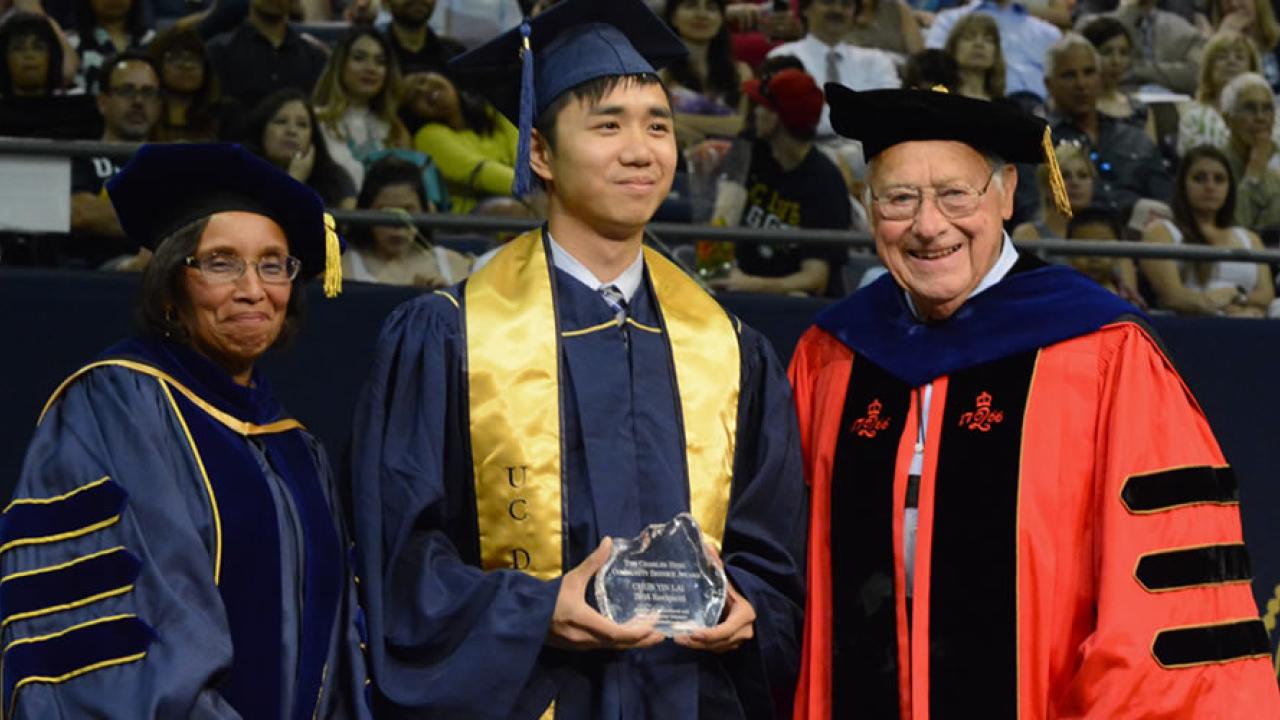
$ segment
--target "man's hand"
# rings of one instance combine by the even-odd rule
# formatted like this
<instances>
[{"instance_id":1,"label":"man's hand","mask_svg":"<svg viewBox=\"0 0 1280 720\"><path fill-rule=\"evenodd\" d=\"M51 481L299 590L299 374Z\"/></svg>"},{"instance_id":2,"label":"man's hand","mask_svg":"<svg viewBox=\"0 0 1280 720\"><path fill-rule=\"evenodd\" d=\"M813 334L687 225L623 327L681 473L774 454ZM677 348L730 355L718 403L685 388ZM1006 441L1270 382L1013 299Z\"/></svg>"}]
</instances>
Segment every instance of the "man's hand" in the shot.
<instances>
[{"instance_id":1,"label":"man's hand","mask_svg":"<svg viewBox=\"0 0 1280 720\"><path fill-rule=\"evenodd\" d=\"M654 646L663 641L664 635L654 630L652 621L632 622L622 626L614 623L587 604L584 591L590 579L604 564L609 556L611 541L606 537L596 550L581 563L563 576L546 642L553 647L582 650L599 649L636 649Z\"/></svg>"},{"instance_id":2,"label":"man's hand","mask_svg":"<svg viewBox=\"0 0 1280 720\"><path fill-rule=\"evenodd\" d=\"M726 275L708 280L708 285L717 290L722 290L730 292L763 292L761 279L755 276L749 275L734 267Z\"/></svg>"},{"instance_id":3,"label":"man's hand","mask_svg":"<svg viewBox=\"0 0 1280 720\"><path fill-rule=\"evenodd\" d=\"M731 582L727 582L725 614L722 621L715 627L672 638L677 644L693 649L721 653L735 650L743 643L754 638L754 624L756 613L750 602L735 589ZM707 549L716 564L723 568L723 563L713 546L707 545Z\"/></svg>"}]
</instances>

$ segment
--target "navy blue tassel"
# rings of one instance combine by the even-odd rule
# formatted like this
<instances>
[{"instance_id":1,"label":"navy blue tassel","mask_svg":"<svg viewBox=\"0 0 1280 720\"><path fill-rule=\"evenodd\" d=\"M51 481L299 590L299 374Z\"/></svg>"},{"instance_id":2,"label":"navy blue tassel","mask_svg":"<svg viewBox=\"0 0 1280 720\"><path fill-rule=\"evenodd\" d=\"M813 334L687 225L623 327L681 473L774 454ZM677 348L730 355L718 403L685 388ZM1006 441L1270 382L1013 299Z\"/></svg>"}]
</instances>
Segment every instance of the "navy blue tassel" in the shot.
<instances>
[{"instance_id":1,"label":"navy blue tassel","mask_svg":"<svg viewBox=\"0 0 1280 720\"><path fill-rule=\"evenodd\" d=\"M530 193L532 180L530 167L531 141L535 104L533 54L530 42L531 25L527 17L519 27L523 39L522 54L522 71L519 116L519 136L517 150L515 173L512 190L513 197L522 198Z\"/></svg>"}]
</instances>

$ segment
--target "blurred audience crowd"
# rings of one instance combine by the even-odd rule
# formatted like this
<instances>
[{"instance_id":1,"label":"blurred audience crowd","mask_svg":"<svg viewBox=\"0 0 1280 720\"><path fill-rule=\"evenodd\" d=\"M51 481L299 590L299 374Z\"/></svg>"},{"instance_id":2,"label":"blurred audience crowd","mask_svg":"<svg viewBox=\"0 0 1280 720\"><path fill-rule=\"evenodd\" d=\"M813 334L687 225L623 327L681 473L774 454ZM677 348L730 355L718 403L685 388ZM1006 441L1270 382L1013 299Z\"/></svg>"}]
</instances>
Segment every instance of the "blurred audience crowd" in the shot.
<instances>
[{"instance_id":1,"label":"blurred audience crowd","mask_svg":"<svg viewBox=\"0 0 1280 720\"><path fill-rule=\"evenodd\" d=\"M688 45L689 57L664 70L684 164L657 220L755 228L867 231L867 189L862 147L833 133L820 88L835 81L857 90L904 87L946 91L1022 108L1047 118L1075 217L1054 210L1044 168L1020 166L1016 206L1008 227L1015 239L1056 238L1275 248L1280 241L1280 138L1274 93L1280 86L1280 25L1270 0L647 0ZM348 228L347 278L431 288L459 281L488 247L483 237L449 250L408 219L422 212L540 217L539 197L512 198L518 132L509 120L451 75L448 60L556 3L550 0L0 0L0 137L100 140L105 143L235 141L314 188L331 208L383 210L404 218L396 226ZM1081 256L1070 261L1102 285L1152 310L1261 318L1275 312L1273 268L1240 262L1133 261ZM874 276L875 258L836 245L702 242L677 250L714 287L725 291L840 296ZM147 261L128 254L104 186L122 162L121 157L73 157L70 176L70 234L6 231L0 234L0 264L131 271Z\"/></svg>"}]
</instances>

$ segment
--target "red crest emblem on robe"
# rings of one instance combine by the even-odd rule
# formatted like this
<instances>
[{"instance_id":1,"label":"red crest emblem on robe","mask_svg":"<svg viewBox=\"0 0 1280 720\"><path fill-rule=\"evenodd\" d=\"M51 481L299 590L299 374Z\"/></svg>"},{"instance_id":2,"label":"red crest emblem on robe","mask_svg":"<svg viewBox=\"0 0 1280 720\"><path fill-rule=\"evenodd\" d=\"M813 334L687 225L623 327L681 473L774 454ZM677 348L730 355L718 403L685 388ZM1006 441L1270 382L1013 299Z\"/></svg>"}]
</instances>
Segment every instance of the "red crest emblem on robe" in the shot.
<instances>
[{"instance_id":1,"label":"red crest emblem on robe","mask_svg":"<svg viewBox=\"0 0 1280 720\"><path fill-rule=\"evenodd\" d=\"M854 433L859 436L873 439L879 431L888 428L891 418L881 418L880 413L882 409L882 403L876 397L869 405L865 416L854 421L850 429Z\"/></svg>"},{"instance_id":2,"label":"red crest emblem on robe","mask_svg":"<svg viewBox=\"0 0 1280 720\"><path fill-rule=\"evenodd\" d=\"M984 391L977 396L975 409L964 413L960 416L959 425L971 431L986 432L990 431L993 424L998 424L1004 420L1003 410L995 410L991 407L993 398L990 394Z\"/></svg>"}]
</instances>

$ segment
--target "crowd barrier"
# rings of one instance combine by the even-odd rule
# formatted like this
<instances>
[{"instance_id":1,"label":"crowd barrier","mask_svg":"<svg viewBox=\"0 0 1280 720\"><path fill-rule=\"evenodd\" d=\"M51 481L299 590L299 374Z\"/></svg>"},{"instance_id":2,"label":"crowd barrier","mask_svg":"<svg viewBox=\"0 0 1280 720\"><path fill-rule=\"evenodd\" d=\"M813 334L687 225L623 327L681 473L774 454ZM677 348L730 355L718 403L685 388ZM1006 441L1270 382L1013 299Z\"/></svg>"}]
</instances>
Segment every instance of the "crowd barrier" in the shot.
<instances>
[{"instance_id":1,"label":"crowd barrier","mask_svg":"<svg viewBox=\"0 0 1280 720\"><path fill-rule=\"evenodd\" d=\"M1254 560L1254 592L1275 638L1275 620L1280 611L1280 486L1273 471L1280 465L1275 416L1280 409L1280 380L1274 371L1280 354L1280 323L1248 320L1159 317L1153 320L1179 370L1200 401L1240 479L1245 533ZM9 497L36 419L49 393L69 374L116 340L131 332L131 307L137 291L136 275L0 269L0 324L7 336L0 386L0 497ZM324 442L337 463L345 455L352 412L380 326L392 308L417 294L416 290L349 283L338 300L326 301L314 284L308 288L305 328L289 347L268 354L262 365L287 408ZM721 300L734 313L767 336L784 362L824 301L798 298L728 295ZM1153 418L1151 432L1160 432L1159 418Z\"/></svg>"},{"instance_id":2,"label":"crowd barrier","mask_svg":"<svg viewBox=\"0 0 1280 720\"><path fill-rule=\"evenodd\" d=\"M1265 263L1280 267L1280 250L1256 250L1239 247L1214 247L1183 244L1153 244L1124 241L1095 241L1044 239L1018 242L1019 248L1048 258L1078 256L1113 256L1137 258L1161 258L1198 261L1235 261ZM734 243L749 242L843 245L855 250L869 251L875 245L869 236L844 231L726 227L676 223L654 223L649 226L649 239L659 246L699 240L714 240ZM0 137L0 171L9 158L108 156L123 164L136 150L138 144ZM421 229L472 236L503 231L521 231L537 225L535 221L497 217L424 213L408 215L408 220ZM336 211L332 214L345 226L376 224L402 224L406 219L404 215L372 211ZM4 227L5 196L0 193L0 228Z\"/></svg>"}]
</instances>

